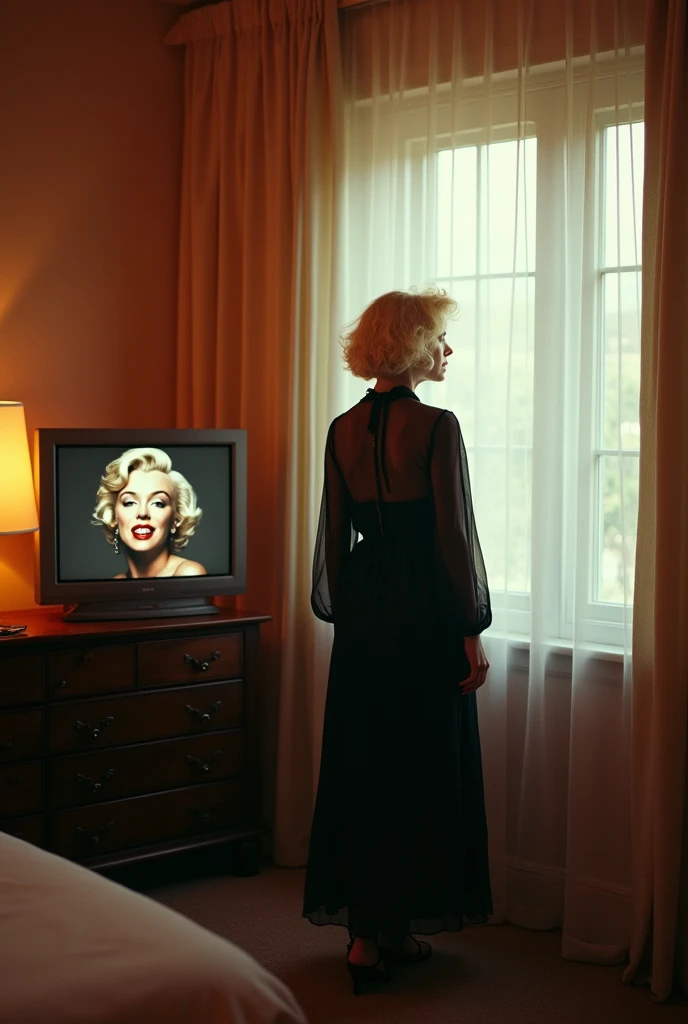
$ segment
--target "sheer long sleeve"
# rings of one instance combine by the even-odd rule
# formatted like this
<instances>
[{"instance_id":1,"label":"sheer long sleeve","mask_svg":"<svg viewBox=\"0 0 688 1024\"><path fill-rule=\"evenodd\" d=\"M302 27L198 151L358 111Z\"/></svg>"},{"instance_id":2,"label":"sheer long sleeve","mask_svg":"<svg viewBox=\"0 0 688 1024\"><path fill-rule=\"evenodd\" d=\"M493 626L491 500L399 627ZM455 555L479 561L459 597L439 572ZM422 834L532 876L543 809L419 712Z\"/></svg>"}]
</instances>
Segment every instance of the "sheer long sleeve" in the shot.
<instances>
[{"instance_id":1,"label":"sheer long sleeve","mask_svg":"<svg viewBox=\"0 0 688 1024\"><path fill-rule=\"evenodd\" d=\"M475 636L487 629L492 621L490 598L485 567L474 517L466 452L458 420L451 411L445 411L438 419L434 428L431 446L430 467L437 526L439 555L449 583L450 599L455 602L459 628L464 636Z\"/></svg>"},{"instance_id":2,"label":"sheer long sleeve","mask_svg":"<svg viewBox=\"0 0 688 1024\"><path fill-rule=\"evenodd\" d=\"M343 564L353 548L356 537L351 520L350 497L335 454L333 421L329 429L326 446L323 490L313 563L311 606L316 616L324 621L333 622L336 603L337 587Z\"/></svg>"}]
</instances>

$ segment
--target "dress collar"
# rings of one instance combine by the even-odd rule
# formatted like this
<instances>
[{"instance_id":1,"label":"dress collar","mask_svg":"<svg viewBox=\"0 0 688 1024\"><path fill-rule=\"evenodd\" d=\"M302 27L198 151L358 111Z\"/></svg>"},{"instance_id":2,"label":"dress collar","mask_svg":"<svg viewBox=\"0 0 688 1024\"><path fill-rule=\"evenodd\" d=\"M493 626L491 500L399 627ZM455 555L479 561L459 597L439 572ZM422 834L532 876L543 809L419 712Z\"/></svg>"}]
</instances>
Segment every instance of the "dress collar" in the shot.
<instances>
[{"instance_id":1,"label":"dress collar","mask_svg":"<svg viewBox=\"0 0 688 1024\"><path fill-rule=\"evenodd\" d=\"M419 402L420 400L413 390L404 385L400 385L394 387L388 391L377 391L371 388L367 389L365 396L360 401L374 401L378 399L382 401L403 398L410 398Z\"/></svg>"}]
</instances>

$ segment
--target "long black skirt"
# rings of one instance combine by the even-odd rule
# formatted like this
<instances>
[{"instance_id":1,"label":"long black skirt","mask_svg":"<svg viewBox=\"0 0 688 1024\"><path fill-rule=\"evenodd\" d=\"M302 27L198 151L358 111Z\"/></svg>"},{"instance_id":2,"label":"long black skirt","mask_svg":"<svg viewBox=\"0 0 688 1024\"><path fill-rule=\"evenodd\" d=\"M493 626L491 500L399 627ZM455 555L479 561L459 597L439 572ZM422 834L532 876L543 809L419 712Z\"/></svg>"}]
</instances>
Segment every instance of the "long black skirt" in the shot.
<instances>
[{"instance_id":1,"label":"long black skirt","mask_svg":"<svg viewBox=\"0 0 688 1024\"><path fill-rule=\"evenodd\" d=\"M485 922L492 911L481 756L475 694L463 695L458 684L470 673L463 638L452 638L417 577L409 580L409 558L390 560L362 542L343 585L345 598L340 601L328 683L319 782L310 841L303 912L312 923L343 925L358 935L376 938L379 931L432 933Z\"/></svg>"}]
</instances>

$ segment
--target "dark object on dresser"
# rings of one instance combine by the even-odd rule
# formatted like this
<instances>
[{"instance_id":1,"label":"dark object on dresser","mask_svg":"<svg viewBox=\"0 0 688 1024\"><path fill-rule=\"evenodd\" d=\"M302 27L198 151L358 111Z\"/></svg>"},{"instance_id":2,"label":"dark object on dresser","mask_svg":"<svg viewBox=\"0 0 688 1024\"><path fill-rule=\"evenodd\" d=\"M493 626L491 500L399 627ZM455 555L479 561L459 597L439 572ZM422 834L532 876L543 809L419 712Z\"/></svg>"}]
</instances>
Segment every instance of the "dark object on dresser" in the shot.
<instances>
[{"instance_id":1,"label":"dark object on dresser","mask_svg":"<svg viewBox=\"0 0 688 1024\"><path fill-rule=\"evenodd\" d=\"M0 640L0 829L88 867L104 868L219 844L231 845L228 867L236 873L251 874L258 870L261 846L259 787L260 760L257 668L260 624L269 616L242 616L224 609L211 618L65 623L59 610L15 613L29 628L22 636Z\"/></svg>"}]
</instances>

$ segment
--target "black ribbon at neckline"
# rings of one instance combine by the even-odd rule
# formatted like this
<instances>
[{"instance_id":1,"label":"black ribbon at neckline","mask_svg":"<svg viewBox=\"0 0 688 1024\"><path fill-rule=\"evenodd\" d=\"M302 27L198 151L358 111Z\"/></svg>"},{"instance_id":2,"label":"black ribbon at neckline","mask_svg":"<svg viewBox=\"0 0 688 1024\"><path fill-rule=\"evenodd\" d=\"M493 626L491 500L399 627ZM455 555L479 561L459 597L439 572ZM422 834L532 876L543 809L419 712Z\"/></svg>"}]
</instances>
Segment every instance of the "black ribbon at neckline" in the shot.
<instances>
[{"instance_id":1,"label":"black ribbon at neckline","mask_svg":"<svg viewBox=\"0 0 688 1024\"><path fill-rule=\"evenodd\" d=\"M370 401L372 405L367 430L373 437L376 479L378 492L378 499L382 501L382 488L380 478L380 467L386 485L387 493L392 492L388 476L385 456L387 423L390 401L402 398L411 398L416 401L421 401L411 389L405 386L397 386L388 391L378 391L374 389L368 389L362 401ZM378 463L378 450L379 452L379 466Z\"/></svg>"}]
</instances>

